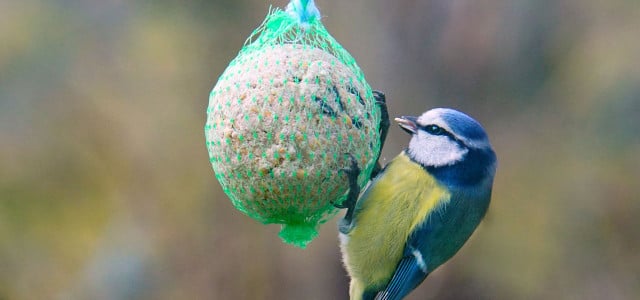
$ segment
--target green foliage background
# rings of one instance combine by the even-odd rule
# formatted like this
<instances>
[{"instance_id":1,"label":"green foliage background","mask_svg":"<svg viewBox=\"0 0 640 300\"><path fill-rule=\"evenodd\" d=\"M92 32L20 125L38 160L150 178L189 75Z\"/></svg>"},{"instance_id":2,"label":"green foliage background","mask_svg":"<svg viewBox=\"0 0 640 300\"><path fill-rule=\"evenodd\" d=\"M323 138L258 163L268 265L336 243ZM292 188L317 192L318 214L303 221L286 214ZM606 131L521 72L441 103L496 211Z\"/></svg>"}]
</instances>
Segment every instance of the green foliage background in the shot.
<instances>
[{"instance_id":1,"label":"green foliage background","mask_svg":"<svg viewBox=\"0 0 640 300\"><path fill-rule=\"evenodd\" d=\"M251 31L261 23L270 4L284 8L286 1L61 1L0 1L0 299L346 299L348 280L341 266L334 220L323 226L319 237L305 251L280 243L275 226L263 226L236 211L221 190L209 165L202 130L209 91ZM333 36L356 58L371 85L386 92L391 116L416 114L440 105L465 110L486 126L500 161L489 215L471 240L454 259L434 273L409 299L637 299L640 295L640 157L640 38L640 2L634 0L414 1L317 1L324 23ZM404 148L409 137L393 126L382 156L388 161Z\"/></svg>"}]
</instances>

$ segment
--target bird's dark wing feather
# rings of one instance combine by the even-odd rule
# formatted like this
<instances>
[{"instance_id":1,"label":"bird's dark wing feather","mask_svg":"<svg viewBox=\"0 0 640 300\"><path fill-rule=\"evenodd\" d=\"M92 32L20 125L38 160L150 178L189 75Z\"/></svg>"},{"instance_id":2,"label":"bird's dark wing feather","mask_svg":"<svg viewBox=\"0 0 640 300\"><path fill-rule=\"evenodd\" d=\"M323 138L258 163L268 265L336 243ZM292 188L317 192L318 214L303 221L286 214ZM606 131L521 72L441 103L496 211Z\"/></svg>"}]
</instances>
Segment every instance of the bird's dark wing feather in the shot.
<instances>
[{"instance_id":1,"label":"bird's dark wing feather","mask_svg":"<svg viewBox=\"0 0 640 300\"><path fill-rule=\"evenodd\" d=\"M415 256L411 255L402 258L391 280L384 291L379 292L374 300L399 300L404 298L408 294L427 277L428 274L421 269L420 264Z\"/></svg>"}]
</instances>

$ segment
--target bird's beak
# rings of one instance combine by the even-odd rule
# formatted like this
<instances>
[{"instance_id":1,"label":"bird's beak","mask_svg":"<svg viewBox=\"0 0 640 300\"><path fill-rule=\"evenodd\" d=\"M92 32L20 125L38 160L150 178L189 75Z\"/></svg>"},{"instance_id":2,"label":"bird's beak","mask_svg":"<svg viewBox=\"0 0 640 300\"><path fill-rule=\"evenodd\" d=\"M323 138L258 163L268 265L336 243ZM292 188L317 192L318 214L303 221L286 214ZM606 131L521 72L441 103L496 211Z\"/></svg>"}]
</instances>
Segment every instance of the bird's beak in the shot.
<instances>
[{"instance_id":1,"label":"bird's beak","mask_svg":"<svg viewBox=\"0 0 640 300\"><path fill-rule=\"evenodd\" d=\"M395 120L403 130L410 134L415 134L417 130L417 117L409 116L403 116L399 118L395 118Z\"/></svg>"}]
</instances>

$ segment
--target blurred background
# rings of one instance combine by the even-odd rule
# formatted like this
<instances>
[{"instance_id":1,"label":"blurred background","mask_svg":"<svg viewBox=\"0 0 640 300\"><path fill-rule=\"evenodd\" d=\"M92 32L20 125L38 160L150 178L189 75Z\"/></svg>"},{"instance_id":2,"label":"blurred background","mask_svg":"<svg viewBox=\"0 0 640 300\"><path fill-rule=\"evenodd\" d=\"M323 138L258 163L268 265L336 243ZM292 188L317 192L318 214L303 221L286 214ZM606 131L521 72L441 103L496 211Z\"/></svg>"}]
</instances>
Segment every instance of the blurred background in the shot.
<instances>
[{"instance_id":1,"label":"blurred background","mask_svg":"<svg viewBox=\"0 0 640 300\"><path fill-rule=\"evenodd\" d=\"M261 23L270 5L284 7L288 1L229 0L219 1L24 0L0 2L0 299L347 299L348 278L342 267L336 232L337 217L323 226L320 235L305 251L279 242L277 225L263 226L235 210L217 182L209 164L203 133L209 91L251 32ZM640 4L637 0L506 0L344 1L317 0L326 27L358 61L372 87L386 92L391 116L418 114L432 107L447 106L467 112L485 126L500 159L489 215L460 253L430 276L408 299L636 299L640 298ZM409 137L394 125L382 155L387 162L406 146Z\"/></svg>"}]
</instances>

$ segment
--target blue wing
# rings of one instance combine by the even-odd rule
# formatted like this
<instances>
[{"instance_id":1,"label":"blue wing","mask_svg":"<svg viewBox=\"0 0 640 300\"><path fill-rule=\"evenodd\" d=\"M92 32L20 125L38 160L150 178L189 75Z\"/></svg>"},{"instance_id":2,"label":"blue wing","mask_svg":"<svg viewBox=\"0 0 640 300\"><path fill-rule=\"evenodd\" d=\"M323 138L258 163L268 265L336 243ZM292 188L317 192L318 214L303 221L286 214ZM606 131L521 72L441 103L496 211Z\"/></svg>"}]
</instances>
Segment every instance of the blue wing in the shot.
<instances>
[{"instance_id":1,"label":"blue wing","mask_svg":"<svg viewBox=\"0 0 640 300\"><path fill-rule=\"evenodd\" d=\"M377 294L375 300L398 300L403 298L419 285L427 276L431 272L454 255L462 246L473 232L486 212L489 196L482 196L475 199L467 199L461 202L458 196L454 195L446 207L431 212L424 222L415 229L409 236L403 253L403 257L399 263L390 281L385 289Z\"/></svg>"},{"instance_id":2,"label":"blue wing","mask_svg":"<svg viewBox=\"0 0 640 300\"><path fill-rule=\"evenodd\" d=\"M402 299L420 284L428 275L432 271L427 268L427 257L422 256L428 251L429 245L429 238L435 227L440 227L442 223L434 222L424 222L409 236L403 252L403 256L398 265L390 281L385 289L377 294L375 300L398 300ZM437 218L441 215L434 215L433 212L431 217Z\"/></svg>"},{"instance_id":3,"label":"blue wing","mask_svg":"<svg viewBox=\"0 0 640 300\"><path fill-rule=\"evenodd\" d=\"M424 268L424 262L420 261L420 258L413 255L408 256L404 256L401 260L391 280L384 291L379 292L374 300L398 300L402 299L420 284L428 275Z\"/></svg>"}]
</instances>

